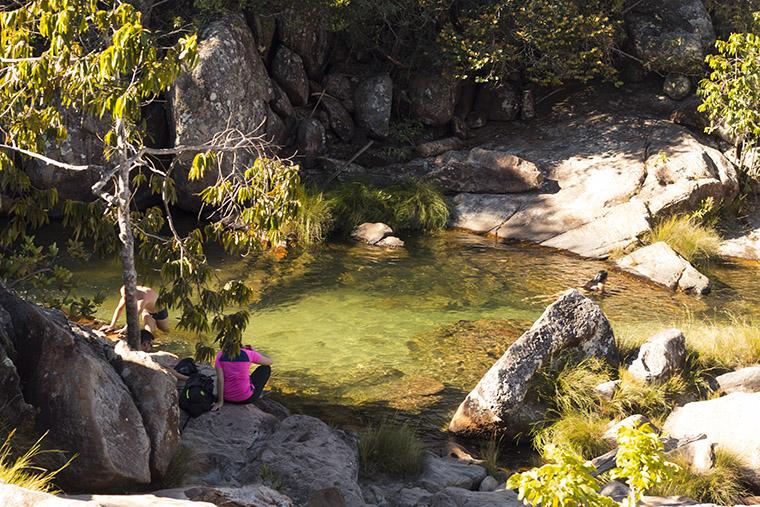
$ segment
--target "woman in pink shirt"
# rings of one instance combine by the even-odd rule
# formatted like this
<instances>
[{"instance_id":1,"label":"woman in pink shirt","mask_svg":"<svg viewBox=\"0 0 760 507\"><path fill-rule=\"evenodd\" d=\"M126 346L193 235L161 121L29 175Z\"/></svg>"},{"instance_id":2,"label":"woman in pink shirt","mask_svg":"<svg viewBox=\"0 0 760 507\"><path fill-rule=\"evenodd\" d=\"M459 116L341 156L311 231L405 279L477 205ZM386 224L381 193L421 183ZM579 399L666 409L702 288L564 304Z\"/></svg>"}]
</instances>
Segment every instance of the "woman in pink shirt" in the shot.
<instances>
[{"instance_id":1,"label":"woman in pink shirt","mask_svg":"<svg viewBox=\"0 0 760 507\"><path fill-rule=\"evenodd\" d=\"M248 404L261 397L264 388L271 374L272 359L254 350L249 346L243 346L236 357L231 358L221 351L217 353L215 364L217 383L216 387L218 400L210 409L214 411L221 409L225 401L235 404ZM250 374L250 368L253 363L260 365Z\"/></svg>"}]
</instances>

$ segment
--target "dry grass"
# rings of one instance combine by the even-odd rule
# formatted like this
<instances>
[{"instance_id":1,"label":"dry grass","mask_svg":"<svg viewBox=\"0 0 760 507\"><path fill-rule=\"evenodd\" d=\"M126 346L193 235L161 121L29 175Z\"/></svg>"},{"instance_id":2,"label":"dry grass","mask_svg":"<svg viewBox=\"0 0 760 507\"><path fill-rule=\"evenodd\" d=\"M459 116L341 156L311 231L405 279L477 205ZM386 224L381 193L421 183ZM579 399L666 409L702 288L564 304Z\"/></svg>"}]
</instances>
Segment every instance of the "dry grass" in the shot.
<instances>
[{"instance_id":1,"label":"dry grass","mask_svg":"<svg viewBox=\"0 0 760 507\"><path fill-rule=\"evenodd\" d=\"M726 451L717 449L715 467L705 474L697 474L690 471L687 462L681 458L673 461L681 468L669 480L659 486L648 494L663 496L686 496L701 503L714 503L720 505L730 505L741 504L743 499L750 495L745 485L742 462L740 458Z\"/></svg>"},{"instance_id":2,"label":"dry grass","mask_svg":"<svg viewBox=\"0 0 760 507\"><path fill-rule=\"evenodd\" d=\"M673 215L657 224L647 236L646 242L651 244L663 241L691 263L697 265L703 265L719 255L719 249L722 239L714 227L702 224L697 220L689 216L681 215Z\"/></svg>"},{"instance_id":3,"label":"dry grass","mask_svg":"<svg viewBox=\"0 0 760 507\"><path fill-rule=\"evenodd\" d=\"M551 426L540 431L534 436L533 446L542 455L549 444L571 450L587 459L591 459L611 450L613 446L601 438L605 431L610 420L595 413L587 412L573 412L565 414Z\"/></svg>"},{"instance_id":4,"label":"dry grass","mask_svg":"<svg viewBox=\"0 0 760 507\"><path fill-rule=\"evenodd\" d=\"M44 453L57 451L47 451L42 449L42 442L47 433L38 439L27 451L20 455L16 454L13 449L12 442L15 432L12 430L0 447L0 483L10 484L34 491L53 493L57 492L53 482L57 474L69 465L74 457L57 470L50 471L34 463Z\"/></svg>"}]
</instances>

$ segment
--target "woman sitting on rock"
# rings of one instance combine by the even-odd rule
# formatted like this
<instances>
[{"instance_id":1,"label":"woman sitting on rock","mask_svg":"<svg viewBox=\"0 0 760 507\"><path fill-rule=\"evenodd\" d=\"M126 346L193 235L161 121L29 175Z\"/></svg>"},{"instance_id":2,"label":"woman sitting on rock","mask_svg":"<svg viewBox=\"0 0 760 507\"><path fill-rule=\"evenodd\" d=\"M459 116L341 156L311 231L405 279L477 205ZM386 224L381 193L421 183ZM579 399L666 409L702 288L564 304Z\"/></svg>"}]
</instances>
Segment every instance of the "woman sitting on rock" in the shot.
<instances>
[{"instance_id":1,"label":"woman sitting on rock","mask_svg":"<svg viewBox=\"0 0 760 507\"><path fill-rule=\"evenodd\" d=\"M271 373L272 359L267 356L256 351L249 345L244 345L236 356L232 357L223 350L217 353L215 363L217 382L216 386L217 394L217 400L210 409L214 411L219 410L223 405L225 401L234 404L249 404L260 398ZM260 365L250 374L250 368L252 364Z\"/></svg>"}]
</instances>

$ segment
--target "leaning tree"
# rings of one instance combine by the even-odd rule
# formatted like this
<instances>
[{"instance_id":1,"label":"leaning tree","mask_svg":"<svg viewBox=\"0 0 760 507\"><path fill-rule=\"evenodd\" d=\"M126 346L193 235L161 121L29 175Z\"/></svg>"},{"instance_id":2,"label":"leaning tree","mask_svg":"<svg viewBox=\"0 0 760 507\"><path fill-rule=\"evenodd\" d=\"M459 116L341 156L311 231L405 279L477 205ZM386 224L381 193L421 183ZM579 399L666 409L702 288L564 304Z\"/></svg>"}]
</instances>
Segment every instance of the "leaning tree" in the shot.
<instances>
[{"instance_id":1,"label":"leaning tree","mask_svg":"<svg viewBox=\"0 0 760 507\"><path fill-rule=\"evenodd\" d=\"M297 166L271 157L262 136L228 127L197 146L148 147L141 124L142 110L173 84L180 72L196 63L196 34L178 32L154 34L141 24L141 13L131 5L117 0L15 0L0 7L0 179L5 189L28 191L28 181L17 167L18 158L31 158L66 171L98 171L99 179L91 189L104 205L102 221L114 215L118 226L125 291L128 344L135 349L139 344L139 317L135 299L137 275L135 265L136 239L139 253L159 263L167 290L160 295L166 304L182 309L180 326L202 332L215 330L217 339L230 350L236 349L249 316L246 311L224 314L229 304L242 304L250 298L250 290L238 280L217 288L208 285L211 272L203 253L203 243L212 236L231 249L253 248L277 235L281 226L296 211ZM189 155L193 162L188 177L200 180L206 171L217 171L216 183L200 193L204 202L214 210L209 227L180 236L172 220L170 205L175 199L171 170ZM105 164L74 164L47 155L46 144L66 139L65 111L97 117L110 127L102 139ZM15 206L9 242L21 235L24 226L37 225L47 219L39 207L55 204L55 194L27 194L26 206ZM131 210L134 183L149 179L151 188L162 196L163 208L140 215ZM155 162L162 156L175 157L169 167ZM82 223L76 223L77 234L83 230Z\"/></svg>"}]
</instances>

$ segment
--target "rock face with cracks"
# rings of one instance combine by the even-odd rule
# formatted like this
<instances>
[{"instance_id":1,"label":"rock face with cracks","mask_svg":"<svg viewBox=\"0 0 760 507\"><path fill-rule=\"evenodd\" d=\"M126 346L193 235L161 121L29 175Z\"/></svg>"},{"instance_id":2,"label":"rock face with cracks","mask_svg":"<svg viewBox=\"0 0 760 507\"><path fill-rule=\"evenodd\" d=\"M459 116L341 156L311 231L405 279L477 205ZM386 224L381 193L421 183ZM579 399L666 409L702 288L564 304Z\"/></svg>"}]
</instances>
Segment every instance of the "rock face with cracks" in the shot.
<instances>
[{"instance_id":1,"label":"rock face with cracks","mask_svg":"<svg viewBox=\"0 0 760 507\"><path fill-rule=\"evenodd\" d=\"M698 271L685 259L673 250L670 246L663 242L659 242L639 249L617 261L617 265L622 269L670 289L700 295L708 293L711 288L710 280Z\"/></svg>"},{"instance_id":2,"label":"rock face with cracks","mask_svg":"<svg viewBox=\"0 0 760 507\"><path fill-rule=\"evenodd\" d=\"M546 310L527 332L520 337L488 371L460 405L449 425L449 430L455 433L469 435L481 435L496 432L514 435L523 429L524 421L532 419L536 414L524 414L530 405L528 398L530 382L539 369L547 363L553 355L567 348L576 348L585 355L603 358L614 363L618 361L618 353L610 323L596 304L574 289L566 292Z\"/></svg>"}]
</instances>

